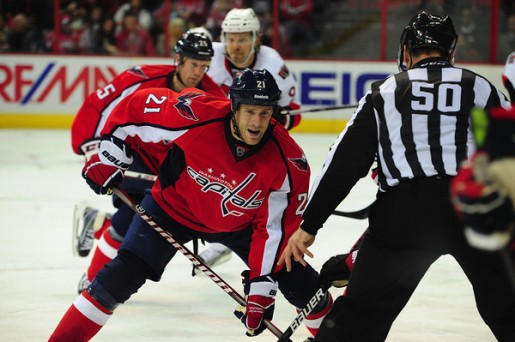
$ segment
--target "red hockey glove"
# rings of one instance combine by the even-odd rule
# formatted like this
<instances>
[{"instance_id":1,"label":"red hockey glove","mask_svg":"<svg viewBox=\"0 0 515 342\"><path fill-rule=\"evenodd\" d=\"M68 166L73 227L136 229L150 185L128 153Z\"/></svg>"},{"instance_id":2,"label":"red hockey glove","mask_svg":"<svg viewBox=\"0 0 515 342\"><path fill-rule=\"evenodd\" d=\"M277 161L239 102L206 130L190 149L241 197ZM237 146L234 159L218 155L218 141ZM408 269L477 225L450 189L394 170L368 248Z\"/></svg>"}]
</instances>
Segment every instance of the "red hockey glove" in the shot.
<instances>
[{"instance_id":1,"label":"red hockey glove","mask_svg":"<svg viewBox=\"0 0 515 342\"><path fill-rule=\"evenodd\" d=\"M288 130L290 130L299 125L301 121L301 114L281 114L281 112L285 111L289 111L292 109L289 107L281 107L273 116L277 121L281 125Z\"/></svg>"},{"instance_id":2,"label":"red hockey glove","mask_svg":"<svg viewBox=\"0 0 515 342\"><path fill-rule=\"evenodd\" d=\"M502 189L496 183L485 181L479 181L478 179L488 179L483 174L486 169L483 164L488 162L486 155L483 153L477 153L472 159L471 164L459 170L458 174L453 180L451 184L451 196L455 209L465 225L465 235L469 243L476 248L493 251L503 248L509 241L514 219L513 205L510 199Z\"/></svg>"},{"instance_id":3,"label":"red hockey glove","mask_svg":"<svg viewBox=\"0 0 515 342\"><path fill-rule=\"evenodd\" d=\"M99 153L91 157L86 163L82 171L82 174L89 186L98 194L106 194L114 187L122 183L123 179L123 172L129 167L133 160L133 159L128 153L126 148L121 140L114 138L101 141Z\"/></svg>"},{"instance_id":4,"label":"red hockey glove","mask_svg":"<svg viewBox=\"0 0 515 342\"><path fill-rule=\"evenodd\" d=\"M320 272L319 277L319 282L323 290L326 291L332 286L340 288L341 287L347 286L350 276L351 271L353 264L353 260L351 255L348 253L334 256L327 260L323 265Z\"/></svg>"},{"instance_id":5,"label":"red hockey glove","mask_svg":"<svg viewBox=\"0 0 515 342\"><path fill-rule=\"evenodd\" d=\"M99 139L93 139L83 143L80 147L80 148L86 159L87 162L93 155L98 154L100 144L101 140Z\"/></svg>"},{"instance_id":6,"label":"red hockey glove","mask_svg":"<svg viewBox=\"0 0 515 342\"><path fill-rule=\"evenodd\" d=\"M249 281L249 271L247 270L242 272L244 291L247 296L247 303L245 308L241 307L236 308L234 313L245 325L247 329L246 335L250 337L256 336L263 332L266 327L263 323L263 319L272 320L275 306L275 296L277 292L278 286L277 282L270 276L261 276Z\"/></svg>"}]
</instances>

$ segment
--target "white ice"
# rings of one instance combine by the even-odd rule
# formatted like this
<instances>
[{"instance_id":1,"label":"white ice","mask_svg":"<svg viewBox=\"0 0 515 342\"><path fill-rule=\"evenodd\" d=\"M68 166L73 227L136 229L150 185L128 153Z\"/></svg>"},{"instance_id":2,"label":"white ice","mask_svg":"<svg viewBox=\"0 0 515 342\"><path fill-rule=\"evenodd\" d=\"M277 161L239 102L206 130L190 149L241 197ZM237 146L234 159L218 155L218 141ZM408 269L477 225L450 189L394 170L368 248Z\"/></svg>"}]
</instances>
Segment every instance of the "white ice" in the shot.
<instances>
[{"instance_id":1,"label":"white ice","mask_svg":"<svg viewBox=\"0 0 515 342\"><path fill-rule=\"evenodd\" d=\"M75 298L78 280L88 265L90 259L73 256L71 245L73 207L75 203L89 204L108 211L112 210L109 197L95 195L81 178L82 158L72 154L68 130L0 130L0 341L45 341ZM204 275L191 278L191 266L186 258L178 253L169 265L160 283L149 282L125 304L120 306L94 341L211 341L250 341L244 334L243 327L232 314L236 302ZM476 309L471 286L452 257L442 257L431 267L410 301L392 327L387 341L413 342L422 341L496 341L481 319ZM315 255L311 262L317 270L330 255L345 253L366 227L367 222L334 216L329 219L312 249ZM308 134L293 134L306 152L314 177L320 172L327 151L336 135ZM372 202L376 189L371 180L363 179L340 206L340 210L358 210ZM240 260L234 257L227 263L214 270L235 288L241 291L239 275L244 266ZM289 325L297 313L279 294L273 323L284 331ZM293 341L303 341L308 335L306 328L300 327L293 336ZM278 340L266 330L262 335L251 340L255 342ZM341 290L331 290L334 296L340 295Z\"/></svg>"}]
</instances>

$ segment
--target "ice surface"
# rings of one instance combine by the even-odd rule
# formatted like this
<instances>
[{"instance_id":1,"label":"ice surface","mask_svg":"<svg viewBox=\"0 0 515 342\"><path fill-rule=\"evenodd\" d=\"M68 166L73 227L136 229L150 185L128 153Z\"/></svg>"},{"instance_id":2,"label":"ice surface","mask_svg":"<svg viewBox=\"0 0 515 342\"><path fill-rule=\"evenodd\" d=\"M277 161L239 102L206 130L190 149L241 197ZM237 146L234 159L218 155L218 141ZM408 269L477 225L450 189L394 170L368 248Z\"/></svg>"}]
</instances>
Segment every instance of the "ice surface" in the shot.
<instances>
[{"instance_id":1,"label":"ice surface","mask_svg":"<svg viewBox=\"0 0 515 342\"><path fill-rule=\"evenodd\" d=\"M78 280L88 265L89 259L72 256L71 241L73 205L79 202L93 205L108 211L112 208L108 197L95 195L81 177L82 159L71 152L69 132L61 130L0 130L0 341L46 341L61 317L75 299ZM124 305L120 306L101 332L95 337L94 341L203 341L250 341L244 334L243 326L236 320L232 313L236 303L206 276L191 277L191 266L184 256L177 254L168 267L160 283L149 282ZM414 342L421 341L496 341L481 319L475 307L471 286L453 259L444 256L432 266L407 306L393 325L388 341ZM343 253L354 243L366 226L366 222L334 216L329 219L312 249L315 254L312 263L318 270L325 260L335 254ZM293 134L308 155L314 177L319 173L329 147L336 135L308 134ZM358 210L372 202L376 189L371 180L363 179L355 188L350 195L340 206L340 210ZM240 260L234 257L227 263L214 270L235 288L240 290L239 275L244 266ZM273 323L285 330L296 315L294 310L279 294ZM293 341L302 341L309 335L305 328L301 326L294 334ZM274 336L267 331L251 341L277 341ZM341 294L341 290L331 290L335 296Z\"/></svg>"}]
</instances>

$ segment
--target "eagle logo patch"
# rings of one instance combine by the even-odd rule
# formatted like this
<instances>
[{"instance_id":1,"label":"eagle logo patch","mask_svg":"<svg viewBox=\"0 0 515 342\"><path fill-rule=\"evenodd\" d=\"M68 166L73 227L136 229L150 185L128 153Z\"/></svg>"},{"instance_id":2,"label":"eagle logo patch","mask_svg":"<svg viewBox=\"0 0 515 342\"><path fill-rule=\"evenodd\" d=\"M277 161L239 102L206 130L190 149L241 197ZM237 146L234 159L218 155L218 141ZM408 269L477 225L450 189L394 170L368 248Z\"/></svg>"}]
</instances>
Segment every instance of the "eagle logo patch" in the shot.
<instances>
[{"instance_id":1,"label":"eagle logo patch","mask_svg":"<svg viewBox=\"0 0 515 342\"><path fill-rule=\"evenodd\" d=\"M298 170L306 172L308 171L308 163L304 154L302 157L298 158L290 158L288 159Z\"/></svg>"},{"instance_id":2,"label":"eagle logo patch","mask_svg":"<svg viewBox=\"0 0 515 342\"><path fill-rule=\"evenodd\" d=\"M204 96L204 94L195 92L189 92L177 97L177 102L174 106L177 110L180 115L189 120L196 121L200 120L195 116L195 115L191 107L191 100L195 98L200 96Z\"/></svg>"}]
</instances>

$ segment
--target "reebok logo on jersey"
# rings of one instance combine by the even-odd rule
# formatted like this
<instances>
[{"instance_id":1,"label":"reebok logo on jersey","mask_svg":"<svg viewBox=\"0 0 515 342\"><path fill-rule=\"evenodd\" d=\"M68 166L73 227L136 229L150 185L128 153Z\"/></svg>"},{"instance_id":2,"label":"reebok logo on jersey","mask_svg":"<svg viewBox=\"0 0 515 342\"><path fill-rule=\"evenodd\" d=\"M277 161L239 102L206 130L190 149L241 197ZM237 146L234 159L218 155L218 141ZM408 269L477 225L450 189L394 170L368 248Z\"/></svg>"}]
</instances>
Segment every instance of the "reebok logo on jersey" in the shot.
<instances>
[{"instance_id":1,"label":"reebok logo on jersey","mask_svg":"<svg viewBox=\"0 0 515 342\"><path fill-rule=\"evenodd\" d=\"M213 181L209 175L204 175L188 166L187 169L188 174L201 188L202 192L206 193L211 191L217 193L222 197L221 206L222 215L224 216L233 215L237 217L242 216L244 212L229 209L229 204L242 209L252 209L259 208L265 199L257 197L261 194L261 190L255 191L250 198L245 198L240 195L241 191L248 185L257 174L251 172L243 182L232 189L228 185L218 181Z\"/></svg>"},{"instance_id":2,"label":"reebok logo on jersey","mask_svg":"<svg viewBox=\"0 0 515 342\"><path fill-rule=\"evenodd\" d=\"M298 170L306 172L308 169L308 164L305 155L301 156L303 157L297 158L290 158L288 159Z\"/></svg>"},{"instance_id":3,"label":"reebok logo on jersey","mask_svg":"<svg viewBox=\"0 0 515 342\"><path fill-rule=\"evenodd\" d=\"M195 115L190 105L191 105L191 99L201 96L205 96L204 94L195 92L189 92L185 94L178 97L177 96L177 101L178 101L174 106L177 110L180 115L189 120L196 121L200 120L195 116Z\"/></svg>"}]
</instances>

